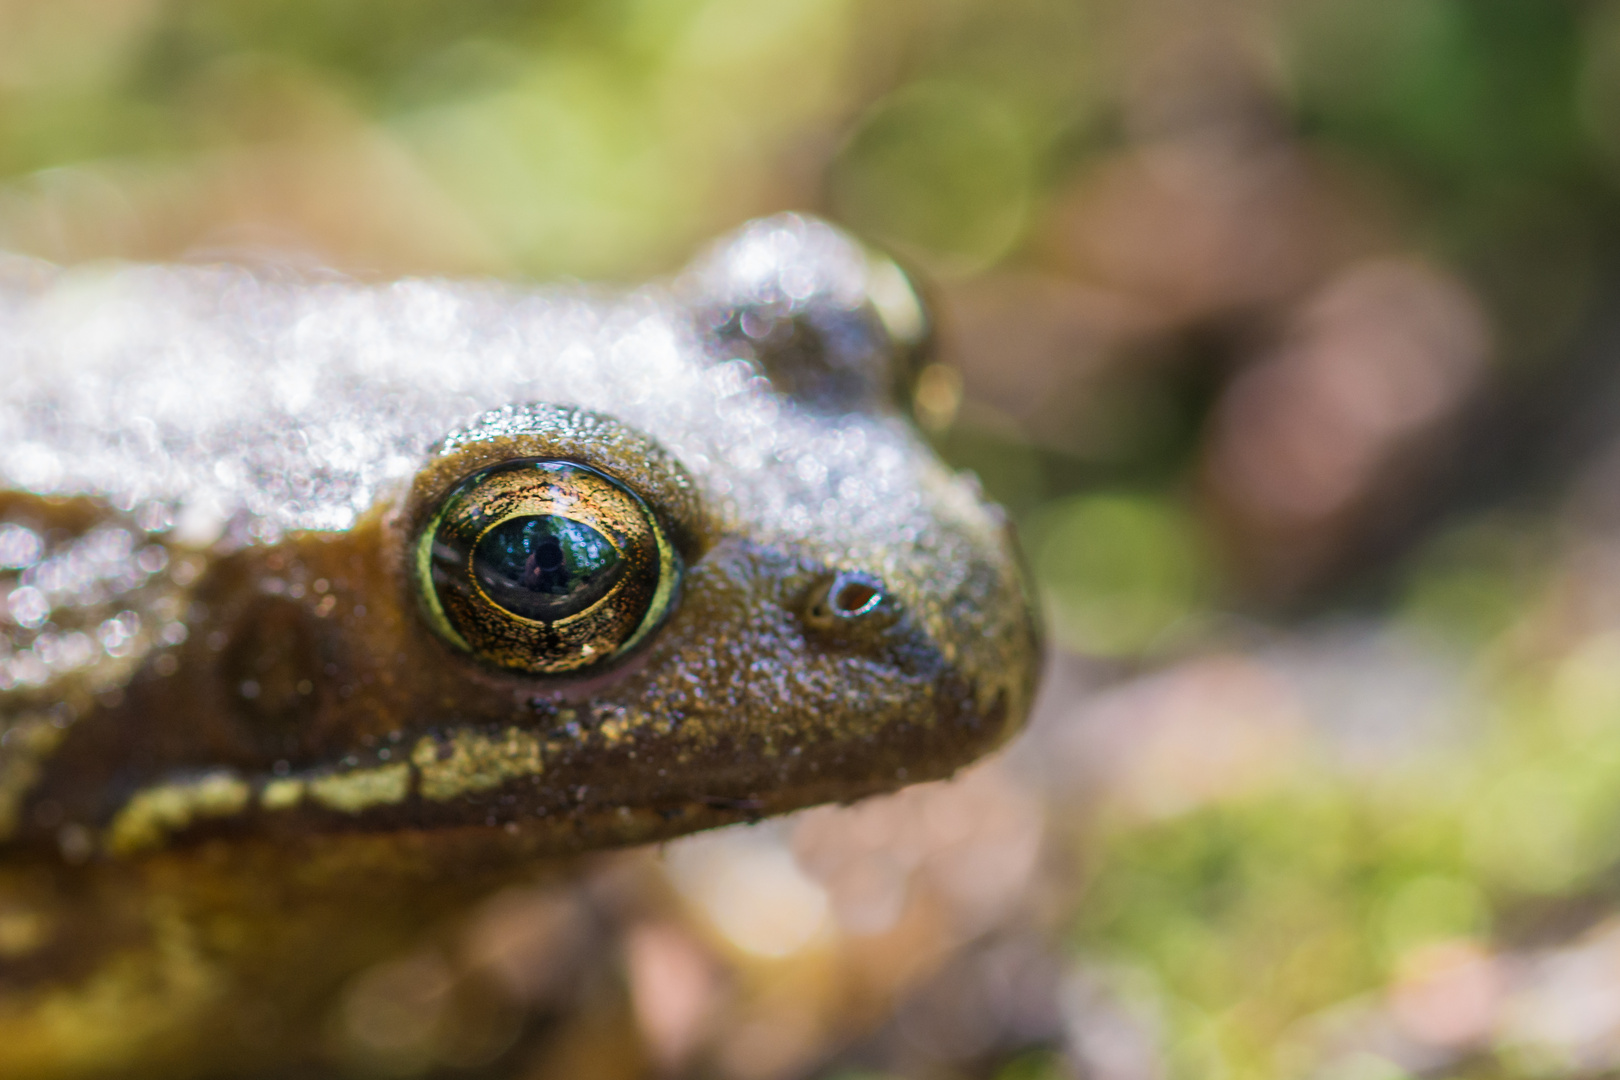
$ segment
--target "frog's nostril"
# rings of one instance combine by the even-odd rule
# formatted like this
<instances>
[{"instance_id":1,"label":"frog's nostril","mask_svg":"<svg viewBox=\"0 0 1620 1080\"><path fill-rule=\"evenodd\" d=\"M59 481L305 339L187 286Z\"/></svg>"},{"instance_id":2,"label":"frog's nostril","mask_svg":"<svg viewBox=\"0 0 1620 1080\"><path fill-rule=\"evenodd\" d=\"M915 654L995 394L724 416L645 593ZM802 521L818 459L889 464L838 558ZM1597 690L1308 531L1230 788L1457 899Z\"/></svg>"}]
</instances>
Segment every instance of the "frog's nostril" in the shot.
<instances>
[{"instance_id":1,"label":"frog's nostril","mask_svg":"<svg viewBox=\"0 0 1620 1080\"><path fill-rule=\"evenodd\" d=\"M805 613L806 622L814 629L828 631L887 621L876 617L890 612L894 605L888 598L882 580L862 571L838 571L811 591Z\"/></svg>"},{"instance_id":2,"label":"frog's nostril","mask_svg":"<svg viewBox=\"0 0 1620 1080\"><path fill-rule=\"evenodd\" d=\"M831 609L835 614L845 617L857 616L874 607L881 602L882 592L879 584L865 579L851 577L836 581L829 597Z\"/></svg>"}]
</instances>

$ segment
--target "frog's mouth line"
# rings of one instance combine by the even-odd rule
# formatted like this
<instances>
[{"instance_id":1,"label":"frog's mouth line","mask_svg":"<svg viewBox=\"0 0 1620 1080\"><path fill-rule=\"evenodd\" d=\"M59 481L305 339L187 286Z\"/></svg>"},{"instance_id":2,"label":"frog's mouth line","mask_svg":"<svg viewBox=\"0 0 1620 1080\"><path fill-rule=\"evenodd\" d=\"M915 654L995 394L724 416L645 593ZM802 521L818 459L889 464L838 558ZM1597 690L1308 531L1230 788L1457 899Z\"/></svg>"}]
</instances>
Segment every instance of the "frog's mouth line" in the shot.
<instances>
[{"instance_id":1,"label":"frog's mouth line","mask_svg":"<svg viewBox=\"0 0 1620 1080\"><path fill-rule=\"evenodd\" d=\"M761 787L759 775L735 764L748 758L738 747L717 748L711 755L733 765L707 777L703 791L628 791L583 785L560 792L539 790L549 762L567 761L580 746L515 727L494 731L461 728L444 735L422 735L400 759L341 769L249 779L232 770L217 770L140 789L119 809L93 846L113 856L136 855L162 848L178 836L255 817L263 821L284 816L290 826L308 815L349 818L351 828L410 825L426 828L479 824L517 831L528 821L564 816L572 829L584 818L619 818L625 843L654 839L710 824L746 821L831 799L848 800L953 773L967 743L982 751L1001 740L1010 703L999 691L988 710L977 706L972 689L949 677L932 694L942 721L892 723L886 740L837 749L825 764L791 747L770 785ZM633 761L632 720L623 716L603 722L594 730L605 746ZM558 836L559 851L578 847L576 837ZM648 815L662 818L664 825L645 823ZM850 769L864 774L851 782Z\"/></svg>"}]
</instances>

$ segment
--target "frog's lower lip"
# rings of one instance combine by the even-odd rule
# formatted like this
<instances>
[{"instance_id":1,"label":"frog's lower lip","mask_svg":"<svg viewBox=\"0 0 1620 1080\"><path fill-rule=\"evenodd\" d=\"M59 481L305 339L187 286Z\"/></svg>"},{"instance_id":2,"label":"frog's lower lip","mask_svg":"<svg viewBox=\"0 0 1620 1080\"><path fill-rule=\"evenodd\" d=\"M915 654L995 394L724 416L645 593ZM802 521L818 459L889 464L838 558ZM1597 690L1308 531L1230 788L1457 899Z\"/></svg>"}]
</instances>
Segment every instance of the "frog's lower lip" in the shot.
<instances>
[{"instance_id":1,"label":"frog's lower lip","mask_svg":"<svg viewBox=\"0 0 1620 1080\"><path fill-rule=\"evenodd\" d=\"M943 673L917 700L927 707L879 725L862 740L787 745L762 754L747 733L719 735L700 748L683 742L677 731L637 738L612 718L588 730L542 732L457 727L422 736L384 763L372 762L345 770L318 769L288 776L251 778L219 771L172 779L135 793L104 830L106 849L125 856L243 830L293 838L310 834L508 826L528 854L550 854L669 838L696 829L744 821L829 801L849 801L920 781L943 778L1003 740L1014 705L1003 691L984 703L979 689Z\"/></svg>"},{"instance_id":2,"label":"frog's lower lip","mask_svg":"<svg viewBox=\"0 0 1620 1080\"><path fill-rule=\"evenodd\" d=\"M612 717L590 729L539 731L460 726L421 736L366 763L255 777L220 769L172 776L134 792L99 832L100 846L113 855L134 855L181 842L245 830L292 837L311 833L507 825L520 830L530 851L561 853L613 843L638 843L834 800L848 801L913 782L944 777L1001 741L1009 726L1011 703L1003 691L984 703L979 689L943 673L926 693L913 697L926 707L879 724L862 739L796 743L762 751L748 732L716 735L701 746L683 741L680 731L640 732Z\"/></svg>"}]
</instances>

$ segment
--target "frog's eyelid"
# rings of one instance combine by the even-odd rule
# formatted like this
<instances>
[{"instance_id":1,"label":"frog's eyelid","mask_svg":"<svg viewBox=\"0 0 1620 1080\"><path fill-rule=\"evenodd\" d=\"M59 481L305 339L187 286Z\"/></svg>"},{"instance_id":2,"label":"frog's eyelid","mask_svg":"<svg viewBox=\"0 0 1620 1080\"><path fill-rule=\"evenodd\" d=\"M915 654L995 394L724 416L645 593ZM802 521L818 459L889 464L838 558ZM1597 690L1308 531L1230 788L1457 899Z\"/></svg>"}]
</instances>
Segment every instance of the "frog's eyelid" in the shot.
<instances>
[{"instance_id":1,"label":"frog's eyelid","mask_svg":"<svg viewBox=\"0 0 1620 1080\"><path fill-rule=\"evenodd\" d=\"M506 406L483 414L444 436L429 450L428 461L412 483L403 519L411 535L418 535L453 487L476 470L520 458L572 461L604 473L627 487L656 514L679 554L688 564L697 562L712 541L715 528L704 507L696 483L676 459L646 434L604 414L574 406L536 402Z\"/></svg>"}]
</instances>

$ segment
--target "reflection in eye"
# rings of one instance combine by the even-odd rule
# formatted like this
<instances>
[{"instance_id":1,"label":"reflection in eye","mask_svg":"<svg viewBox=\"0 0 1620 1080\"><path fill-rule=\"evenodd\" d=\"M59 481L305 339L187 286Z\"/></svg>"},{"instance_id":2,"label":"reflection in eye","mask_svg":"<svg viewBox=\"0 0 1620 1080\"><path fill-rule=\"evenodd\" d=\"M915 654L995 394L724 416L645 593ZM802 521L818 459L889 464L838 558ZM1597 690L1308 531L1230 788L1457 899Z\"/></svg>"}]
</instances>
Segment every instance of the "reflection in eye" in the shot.
<instances>
[{"instance_id":1,"label":"reflection in eye","mask_svg":"<svg viewBox=\"0 0 1620 1080\"><path fill-rule=\"evenodd\" d=\"M431 626L452 644L496 666L537 674L565 674L609 664L643 643L675 606L681 563L655 515L637 495L612 477L574 462L521 459L480 470L454 488L417 540L416 557L418 585Z\"/></svg>"},{"instance_id":2,"label":"reflection in eye","mask_svg":"<svg viewBox=\"0 0 1620 1080\"><path fill-rule=\"evenodd\" d=\"M554 621L584 610L602 598L623 576L625 561L604 535L589 525L556 514L510 519L489 529L475 546L472 563L476 580L489 601L518 616L538 621Z\"/></svg>"}]
</instances>

